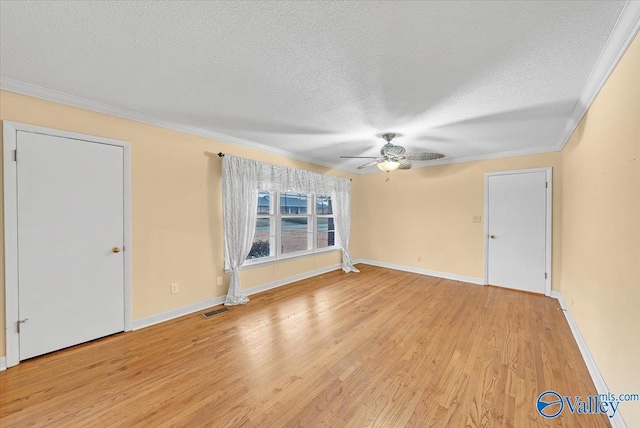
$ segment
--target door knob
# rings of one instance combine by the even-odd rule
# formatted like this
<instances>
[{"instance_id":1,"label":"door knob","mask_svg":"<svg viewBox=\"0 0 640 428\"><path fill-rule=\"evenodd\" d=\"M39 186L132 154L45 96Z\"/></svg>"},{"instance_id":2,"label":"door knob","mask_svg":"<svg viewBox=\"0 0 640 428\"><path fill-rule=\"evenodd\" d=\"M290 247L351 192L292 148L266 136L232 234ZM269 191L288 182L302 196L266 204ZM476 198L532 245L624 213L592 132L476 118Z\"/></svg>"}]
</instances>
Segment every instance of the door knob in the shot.
<instances>
[{"instance_id":1,"label":"door knob","mask_svg":"<svg viewBox=\"0 0 640 428\"><path fill-rule=\"evenodd\" d=\"M118 253L120 252L120 248L118 247L114 247L112 250L113 253Z\"/></svg>"},{"instance_id":2,"label":"door knob","mask_svg":"<svg viewBox=\"0 0 640 428\"><path fill-rule=\"evenodd\" d=\"M492 239L495 239L497 237L494 235L490 235L491 240Z\"/></svg>"}]
</instances>

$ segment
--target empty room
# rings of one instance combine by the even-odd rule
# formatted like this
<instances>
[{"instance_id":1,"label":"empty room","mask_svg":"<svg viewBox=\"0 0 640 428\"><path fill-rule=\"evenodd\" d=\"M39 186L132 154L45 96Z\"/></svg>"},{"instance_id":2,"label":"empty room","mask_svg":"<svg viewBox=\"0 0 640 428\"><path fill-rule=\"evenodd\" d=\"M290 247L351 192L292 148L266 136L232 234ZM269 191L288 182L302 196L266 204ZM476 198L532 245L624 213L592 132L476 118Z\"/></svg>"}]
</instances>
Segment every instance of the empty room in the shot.
<instances>
[{"instance_id":1,"label":"empty room","mask_svg":"<svg viewBox=\"0 0 640 428\"><path fill-rule=\"evenodd\" d=\"M640 427L640 23L639 1L0 1L0 93L2 205L0 212L0 427Z\"/></svg>"}]
</instances>

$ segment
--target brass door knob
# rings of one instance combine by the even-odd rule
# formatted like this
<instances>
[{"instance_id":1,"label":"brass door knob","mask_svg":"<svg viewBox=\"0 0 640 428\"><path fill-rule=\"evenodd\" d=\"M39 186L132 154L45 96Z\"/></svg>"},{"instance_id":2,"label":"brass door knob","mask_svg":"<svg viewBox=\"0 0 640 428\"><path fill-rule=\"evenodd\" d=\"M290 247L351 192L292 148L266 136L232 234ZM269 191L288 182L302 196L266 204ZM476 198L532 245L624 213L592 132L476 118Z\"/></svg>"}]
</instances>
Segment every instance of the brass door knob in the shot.
<instances>
[{"instance_id":1,"label":"brass door knob","mask_svg":"<svg viewBox=\"0 0 640 428\"><path fill-rule=\"evenodd\" d=\"M118 247L114 247L112 250L113 253L118 253L120 252L120 248Z\"/></svg>"}]
</instances>

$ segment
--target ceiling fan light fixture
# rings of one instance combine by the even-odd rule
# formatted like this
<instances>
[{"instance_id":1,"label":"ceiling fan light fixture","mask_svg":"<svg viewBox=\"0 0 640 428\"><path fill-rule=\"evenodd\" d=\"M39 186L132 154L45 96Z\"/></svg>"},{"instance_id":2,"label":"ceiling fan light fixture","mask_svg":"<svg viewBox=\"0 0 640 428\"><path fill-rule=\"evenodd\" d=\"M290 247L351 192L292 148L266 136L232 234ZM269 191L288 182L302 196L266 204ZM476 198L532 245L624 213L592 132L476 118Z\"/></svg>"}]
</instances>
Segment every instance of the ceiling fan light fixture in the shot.
<instances>
[{"instance_id":1,"label":"ceiling fan light fixture","mask_svg":"<svg viewBox=\"0 0 640 428\"><path fill-rule=\"evenodd\" d=\"M394 171L399 168L400 164L399 162L395 161L390 161L386 160L388 161L382 161L378 163L377 162L377 166L381 171L388 172Z\"/></svg>"}]
</instances>

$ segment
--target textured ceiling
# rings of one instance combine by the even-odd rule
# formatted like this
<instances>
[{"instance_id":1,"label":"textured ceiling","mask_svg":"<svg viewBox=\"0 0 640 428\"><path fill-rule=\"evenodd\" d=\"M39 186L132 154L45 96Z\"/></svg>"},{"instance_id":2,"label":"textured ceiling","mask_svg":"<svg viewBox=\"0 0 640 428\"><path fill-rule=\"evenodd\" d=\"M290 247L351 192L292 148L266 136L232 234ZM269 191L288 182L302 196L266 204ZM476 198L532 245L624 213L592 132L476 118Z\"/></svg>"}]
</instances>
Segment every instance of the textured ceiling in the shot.
<instances>
[{"instance_id":1,"label":"textured ceiling","mask_svg":"<svg viewBox=\"0 0 640 428\"><path fill-rule=\"evenodd\" d=\"M362 161L338 159L340 155L375 155L384 141L375 136L390 130L403 135L393 142L406 146L408 151L438 151L452 159L481 157L514 152L543 150L558 146L565 127L623 7L620 1L480 2L124 2L116 1L42 2L2 2L0 12L0 73L2 77L273 147L315 162L353 171Z\"/></svg>"}]
</instances>

